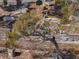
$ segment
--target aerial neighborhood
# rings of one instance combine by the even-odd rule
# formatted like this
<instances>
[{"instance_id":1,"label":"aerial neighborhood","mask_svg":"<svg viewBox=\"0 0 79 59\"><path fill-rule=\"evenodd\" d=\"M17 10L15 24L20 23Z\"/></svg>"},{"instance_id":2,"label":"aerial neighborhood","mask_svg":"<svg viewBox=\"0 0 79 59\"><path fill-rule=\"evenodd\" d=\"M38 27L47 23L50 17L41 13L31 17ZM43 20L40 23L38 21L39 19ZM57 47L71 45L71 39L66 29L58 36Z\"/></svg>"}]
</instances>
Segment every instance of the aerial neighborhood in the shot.
<instances>
[{"instance_id":1,"label":"aerial neighborhood","mask_svg":"<svg viewBox=\"0 0 79 59\"><path fill-rule=\"evenodd\" d=\"M0 59L79 59L79 0L0 0Z\"/></svg>"}]
</instances>

